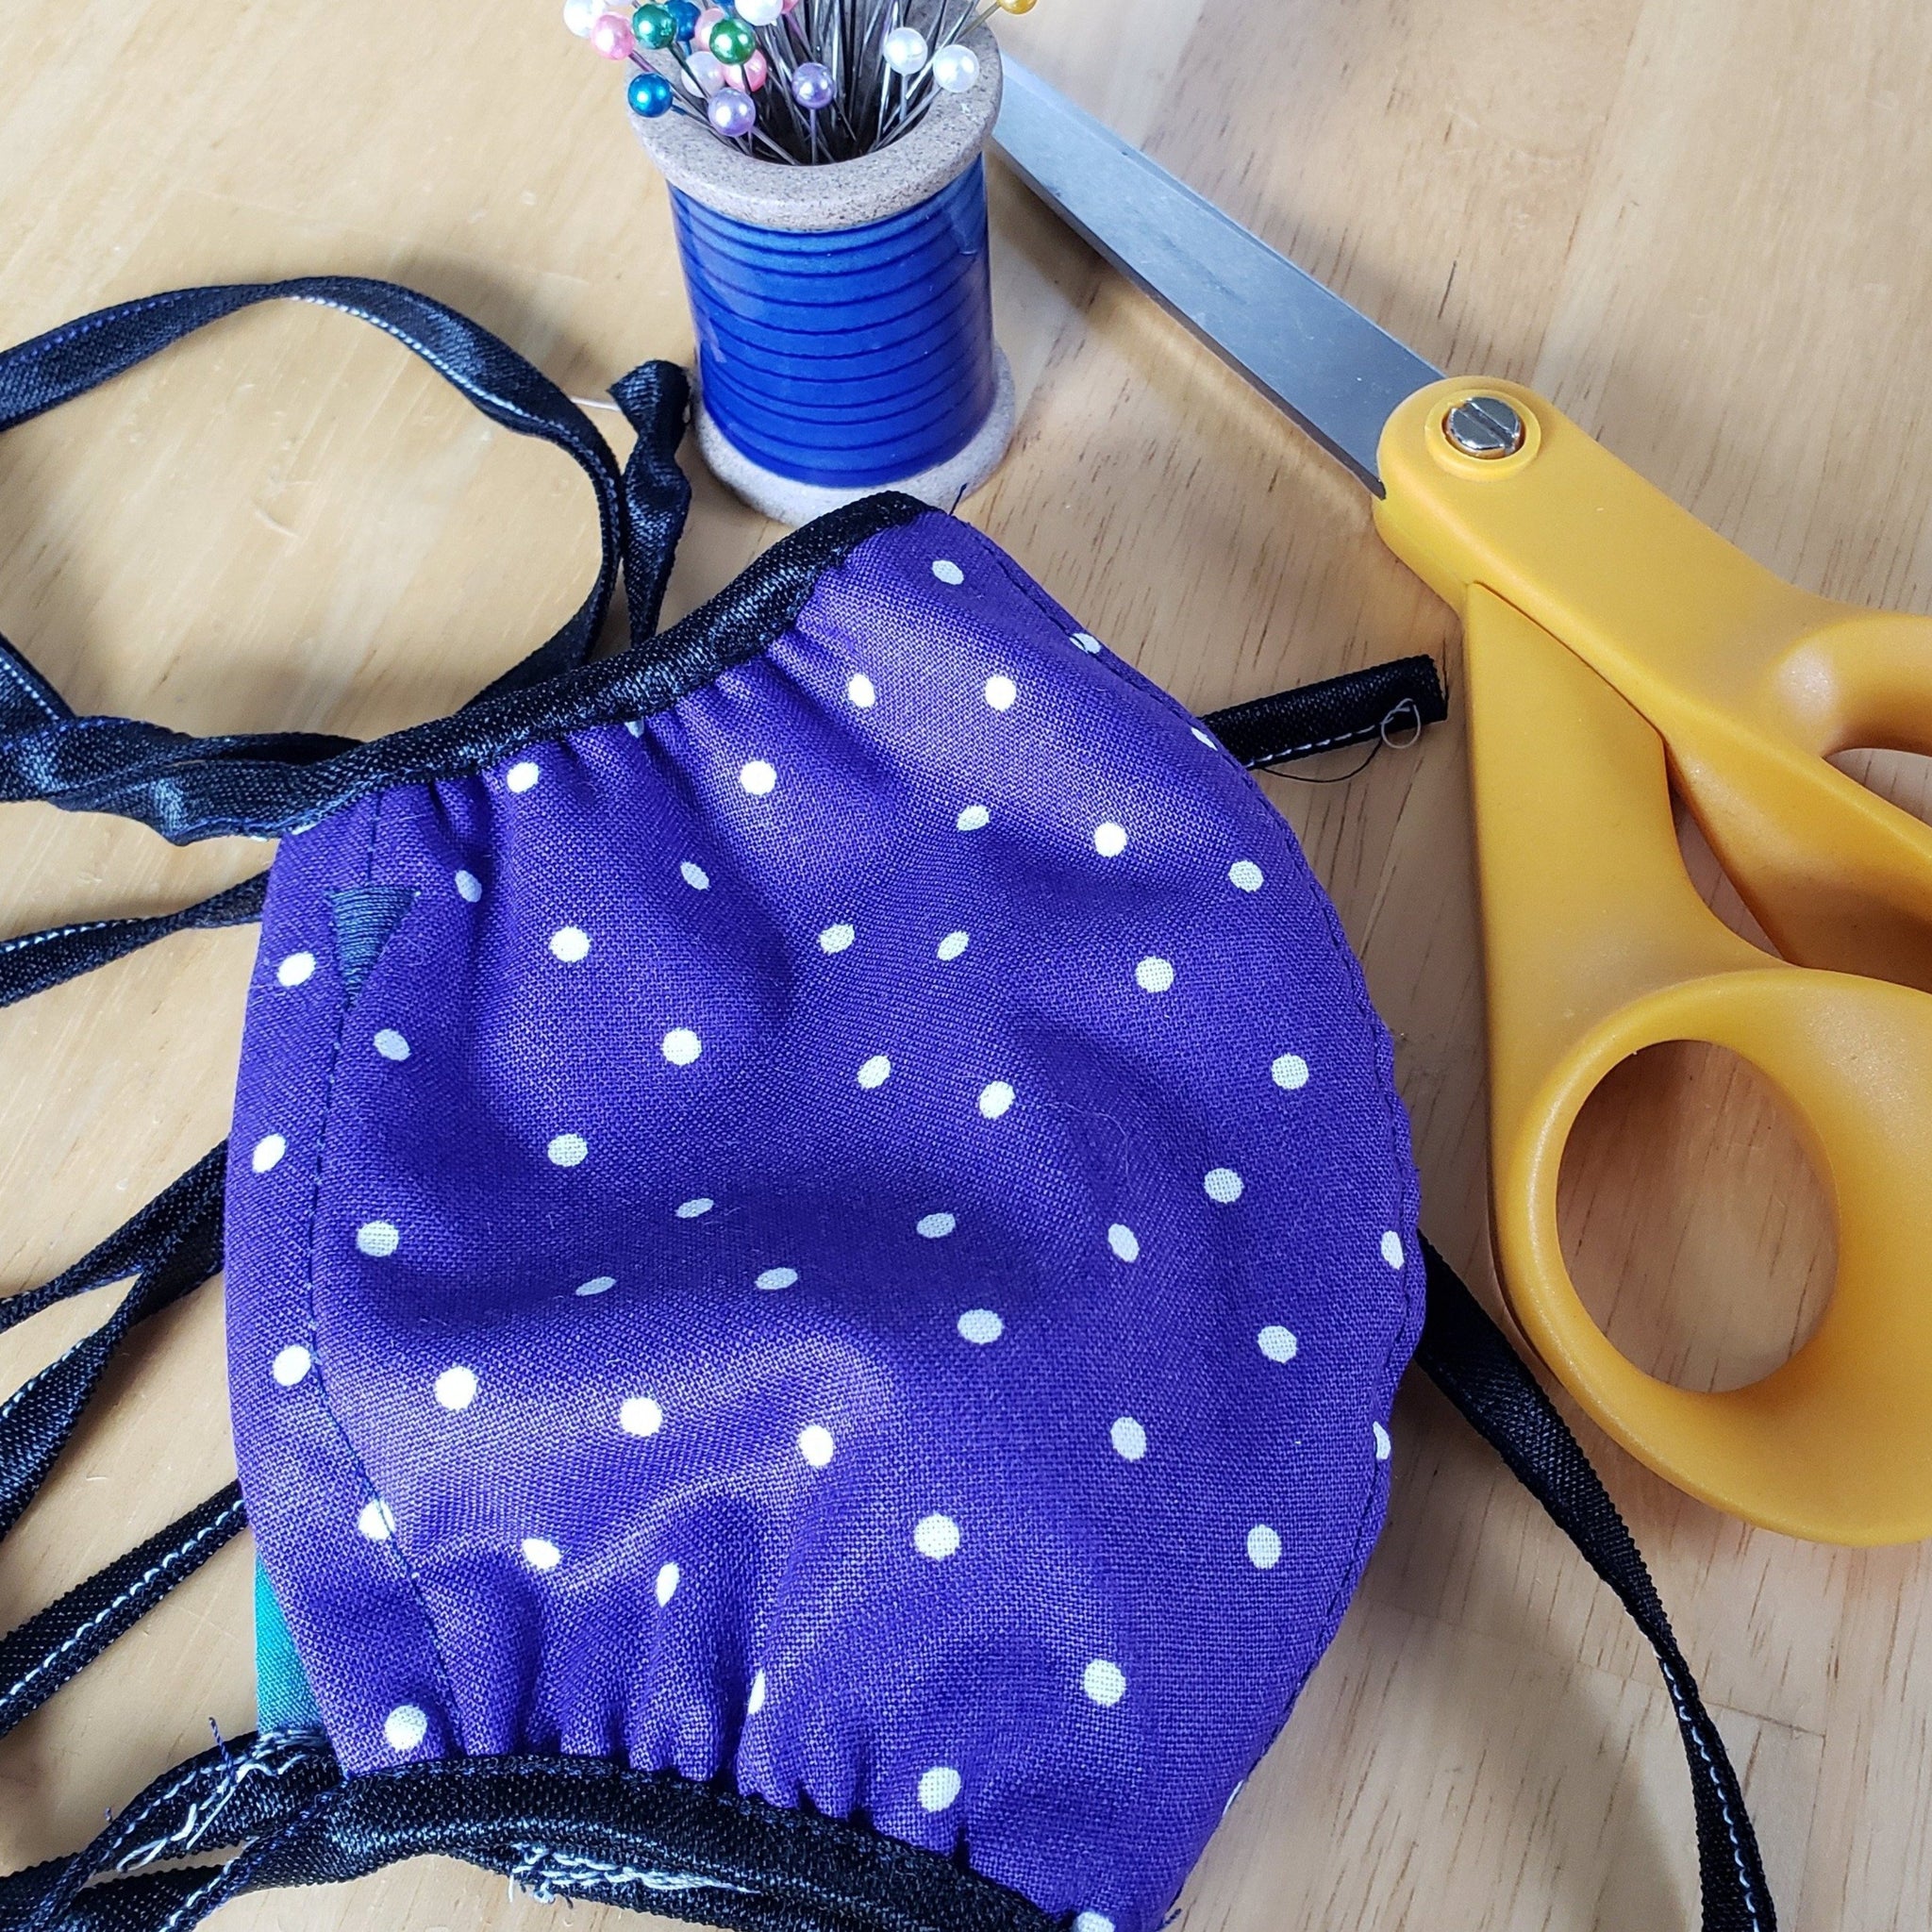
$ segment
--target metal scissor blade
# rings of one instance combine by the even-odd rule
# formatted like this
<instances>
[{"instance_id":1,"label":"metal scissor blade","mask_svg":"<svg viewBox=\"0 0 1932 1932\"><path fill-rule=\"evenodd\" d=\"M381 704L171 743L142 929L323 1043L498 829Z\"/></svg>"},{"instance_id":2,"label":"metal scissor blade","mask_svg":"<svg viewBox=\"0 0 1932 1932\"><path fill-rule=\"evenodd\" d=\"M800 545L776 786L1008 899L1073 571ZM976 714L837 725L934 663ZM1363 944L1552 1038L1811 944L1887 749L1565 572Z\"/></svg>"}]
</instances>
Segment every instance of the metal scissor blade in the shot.
<instances>
[{"instance_id":1,"label":"metal scissor blade","mask_svg":"<svg viewBox=\"0 0 1932 1932\"><path fill-rule=\"evenodd\" d=\"M1006 58L1004 94L993 140L1024 180L1108 259L1186 325L1380 495L1377 448L1384 423L1401 400L1442 377L1435 368L1016 62Z\"/></svg>"}]
</instances>

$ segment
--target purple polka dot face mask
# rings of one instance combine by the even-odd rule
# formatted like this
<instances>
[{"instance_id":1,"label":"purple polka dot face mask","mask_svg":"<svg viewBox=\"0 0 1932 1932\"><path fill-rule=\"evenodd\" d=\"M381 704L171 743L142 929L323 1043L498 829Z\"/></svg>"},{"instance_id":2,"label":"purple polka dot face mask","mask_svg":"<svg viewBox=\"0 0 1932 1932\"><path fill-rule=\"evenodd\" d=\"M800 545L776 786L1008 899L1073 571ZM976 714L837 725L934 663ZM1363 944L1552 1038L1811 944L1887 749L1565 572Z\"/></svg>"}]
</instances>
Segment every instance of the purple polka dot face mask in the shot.
<instances>
[{"instance_id":1,"label":"purple polka dot face mask","mask_svg":"<svg viewBox=\"0 0 1932 1932\"><path fill-rule=\"evenodd\" d=\"M283 843L269 889L228 1163L229 1362L242 1479L266 1574L335 1753L353 1774L453 1759L575 1757L684 1782L725 1804L923 1852L1085 1932L1151 1932L1331 1637L1383 1517L1390 1403L1422 1315L1415 1184L1385 1035L1335 916L1282 821L1212 736L1095 641L971 528L902 507L818 563L777 618L732 617L688 646L662 702L532 736L471 769L374 791Z\"/></svg>"},{"instance_id":2,"label":"purple polka dot face mask","mask_svg":"<svg viewBox=\"0 0 1932 1932\"><path fill-rule=\"evenodd\" d=\"M580 1898L752 1932L1152 1932L1334 1632L1383 1519L1393 1385L1410 1355L1585 1554L1657 1652L1691 1775L1705 1926L1771 1932L1776 1918L1739 1781L1629 1532L1562 1420L1497 1326L1415 1227L1415 1187L1388 1046L1334 913L1245 770L1432 722L1446 707L1429 659L1398 660L1191 720L970 529L902 494L855 502L775 544L712 601L660 633L657 613L691 492L675 464L689 389L675 365L644 363L610 389L637 437L621 471L588 418L538 370L463 316L397 284L322 276L140 297L0 353L0 431L111 377L201 325L268 298L317 301L383 328L503 426L571 455L595 491L602 563L565 625L458 712L368 743L292 733L209 739L72 708L0 639L0 799L124 815L179 843L238 832L281 840L272 868L174 914L77 921L0 941L0 1008L184 930L262 921L232 1134L55 1279L0 1301L0 1326L124 1282L105 1321L0 1403L0 1536L28 1507L130 1329L225 1269L240 1478L0 1636L0 1737L27 1718L247 1524L257 1535L258 1728L161 1773L78 1851L0 1877L8 1924L184 1932L242 1892L341 1881L432 1851L469 1861L541 1900ZM630 648L588 661L622 575Z\"/></svg>"}]
</instances>

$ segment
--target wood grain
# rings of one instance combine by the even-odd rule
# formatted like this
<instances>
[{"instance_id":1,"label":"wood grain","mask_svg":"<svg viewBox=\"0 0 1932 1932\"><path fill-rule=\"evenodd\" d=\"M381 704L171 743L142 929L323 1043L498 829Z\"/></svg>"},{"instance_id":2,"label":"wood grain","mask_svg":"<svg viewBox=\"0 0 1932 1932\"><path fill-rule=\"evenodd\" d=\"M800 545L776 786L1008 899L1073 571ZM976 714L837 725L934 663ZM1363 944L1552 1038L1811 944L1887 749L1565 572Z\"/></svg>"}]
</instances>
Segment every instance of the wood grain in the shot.
<instances>
[{"instance_id":1,"label":"wood grain","mask_svg":"<svg viewBox=\"0 0 1932 1932\"><path fill-rule=\"evenodd\" d=\"M1716 527L1802 585L1852 599L1932 610L1930 12L1913 0L1464 0L1453 8L1400 0L1052 0L1002 30L1009 47L1441 364L1528 379ZM238 0L220 8L14 0L0 16L0 340L162 286L327 269L406 279L480 316L585 398L641 358L691 349L662 190L625 131L610 82L538 0L400 8L382 0ZM205 731L296 726L370 734L448 711L561 621L593 568L587 491L564 458L495 432L395 346L327 312L252 310L0 444L0 621L76 703ZM1696 1923L1688 1798L1668 1703L1643 1646L1555 1532L1428 1390L1402 1396L1392 1515L1359 1597L1289 1728L1233 1807L1182 1900L1192 1932L1686 1927ZM1374 541L1358 490L994 171L996 307L1024 408L1006 467L964 509L1101 635L1197 708L1409 650L1457 662L1452 620ZM1932 1568L1919 1550L1838 1553L1753 1532L1690 1503L1594 1439L1742 1768L1787 1926L1875 1932L1932 1924ZM1829 1215L1774 1103L1722 1058L1673 1049L1631 1063L1594 1104L1565 1182L1565 1237L1591 1304L1627 1350L1700 1387L1757 1374L1814 1320L1830 1273ZM72 1259L224 1133L252 936L191 935L0 1015L0 1288L27 1287ZM1341 785L1274 784L1358 948L1398 1047L1435 1239L1485 1281L1480 980L1462 744L1452 728ZM252 1720L246 1546L234 1547L0 1748L0 1858L9 1868L65 1850L166 1764ZM217 1290L140 1332L49 1489L0 1552L0 1624L12 1624L230 1473ZM0 812L0 930L177 905L259 867L260 848L232 840L175 852L138 827L18 806ZM538 1925L541 1908L472 1872L425 1860L341 1890L233 1907L236 1927ZM669 615L717 589L776 532L701 476ZM11 1388L106 1311L110 1290L0 1339L0 1388ZM1890 755L1853 768L1923 811L1924 765ZM1733 919L1736 898L1689 839L1695 875Z\"/></svg>"}]
</instances>

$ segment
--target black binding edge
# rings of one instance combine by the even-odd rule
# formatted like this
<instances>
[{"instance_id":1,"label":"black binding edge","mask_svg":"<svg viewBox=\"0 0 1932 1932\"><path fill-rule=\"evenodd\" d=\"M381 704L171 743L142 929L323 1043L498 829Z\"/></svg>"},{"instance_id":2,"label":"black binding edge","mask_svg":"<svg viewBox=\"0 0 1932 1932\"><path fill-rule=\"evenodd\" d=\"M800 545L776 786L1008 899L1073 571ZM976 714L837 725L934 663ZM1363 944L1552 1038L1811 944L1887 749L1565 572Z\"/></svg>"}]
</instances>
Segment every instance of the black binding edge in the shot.
<instances>
[{"instance_id":1,"label":"black binding edge","mask_svg":"<svg viewBox=\"0 0 1932 1932\"><path fill-rule=\"evenodd\" d=\"M132 721L109 721L129 741L123 773L100 778L97 744L79 747L50 725L33 790L8 795L42 798L63 808L124 812L181 844L235 831L268 837L296 831L377 790L472 773L533 741L660 712L733 667L761 655L794 622L823 571L840 564L867 538L937 512L919 500L888 491L834 510L774 543L718 594L658 635L622 653L559 673L530 688L491 691L454 714L342 750L340 739L275 738L233 741L197 739ZM128 809L132 800L158 791L179 795L180 808L171 815ZM219 809L202 797L218 790Z\"/></svg>"},{"instance_id":2,"label":"black binding edge","mask_svg":"<svg viewBox=\"0 0 1932 1932\"><path fill-rule=\"evenodd\" d=\"M1064 1922L964 1863L882 1835L863 1818L842 1821L665 1773L644 1773L605 1759L509 1757L442 1760L344 1777L325 1738L305 1731L236 1739L168 1773L132 1803L76 1858L42 1864L0 1882L0 1925L11 1932L75 1932L111 1925L126 1932L192 1925L232 1897L269 1888L344 1882L416 1855L447 1855L506 1876L541 1899L580 1898L748 1932L1055 1932ZM239 1844L228 1862L153 1873L152 1866Z\"/></svg>"}]
</instances>

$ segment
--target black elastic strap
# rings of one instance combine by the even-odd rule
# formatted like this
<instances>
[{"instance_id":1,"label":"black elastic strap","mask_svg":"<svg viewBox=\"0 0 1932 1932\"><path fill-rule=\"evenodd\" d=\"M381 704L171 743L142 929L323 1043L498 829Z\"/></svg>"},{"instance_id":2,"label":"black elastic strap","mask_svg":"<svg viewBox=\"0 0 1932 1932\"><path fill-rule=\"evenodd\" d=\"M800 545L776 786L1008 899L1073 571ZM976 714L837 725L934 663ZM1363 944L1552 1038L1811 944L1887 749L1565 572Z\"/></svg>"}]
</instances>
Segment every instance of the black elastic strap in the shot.
<instances>
[{"instance_id":1,"label":"black elastic strap","mask_svg":"<svg viewBox=\"0 0 1932 1932\"><path fill-rule=\"evenodd\" d=\"M1203 723L1239 760L1252 768L1263 768L1379 739L1406 724L1416 731L1447 718L1447 701L1434 661L1425 655L1396 659L1227 708L1204 717Z\"/></svg>"},{"instance_id":2,"label":"black elastic strap","mask_svg":"<svg viewBox=\"0 0 1932 1932\"><path fill-rule=\"evenodd\" d=\"M623 558L640 591L630 604L632 642L650 637L690 493L674 459L689 392L683 371L669 363L648 363L618 385L618 400L640 438L622 475L603 439L564 391L499 339L458 312L414 291L370 278L322 275L275 283L207 287L157 294L85 317L0 354L0 432L110 379L197 327L260 301L288 297L325 304L370 321L421 356L494 422L561 447L584 469L597 496L601 561L591 593L558 632L487 690L485 698L534 685L584 662L604 621ZM197 739L152 724L110 717L78 718L18 651L0 639L0 800L44 800L68 809L109 811L136 819L178 842L230 833L274 836L315 820L348 794L352 779L330 769L358 750L354 741L314 734L269 733ZM352 775L366 783L365 758Z\"/></svg>"},{"instance_id":3,"label":"black elastic strap","mask_svg":"<svg viewBox=\"0 0 1932 1932\"><path fill-rule=\"evenodd\" d=\"M13 1728L130 1628L167 1593L195 1571L238 1533L246 1522L238 1484L231 1484L69 1591L0 1640L0 1736Z\"/></svg>"},{"instance_id":4,"label":"black elastic strap","mask_svg":"<svg viewBox=\"0 0 1932 1932\"><path fill-rule=\"evenodd\" d=\"M1775 1932L1775 1911L1739 1781L1688 1663L1681 1653L1649 1572L1624 1521L1580 1445L1520 1356L1441 1255L1426 1241L1427 1312L1417 1360L1461 1415L1486 1439L1622 1602L1656 1652L1675 1711L1689 1763L1696 1819L1704 1932Z\"/></svg>"},{"instance_id":5,"label":"black elastic strap","mask_svg":"<svg viewBox=\"0 0 1932 1932\"><path fill-rule=\"evenodd\" d=\"M132 1274L132 1284L110 1318L0 1403L0 1537L9 1529L44 1481L119 1343L138 1322L173 1303L219 1270L222 1260L222 1215L226 1143L217 1147L78 1262L50 1282L0 1301L0 1331L12 1327L50 1305Z\"/></svg>"},{"instance_id":6,"label":"black elastic strap","mask_svg":"<svg viewBox=\"0 0 1932 1932\"><path fill-rule=\"evenodd\" d=\"M260 919L269 876L264 872L173 914L81 922L0 941L0 1008L83 974L181 930L215 928L252 923Z\"/></svg>"}]
</instances>

